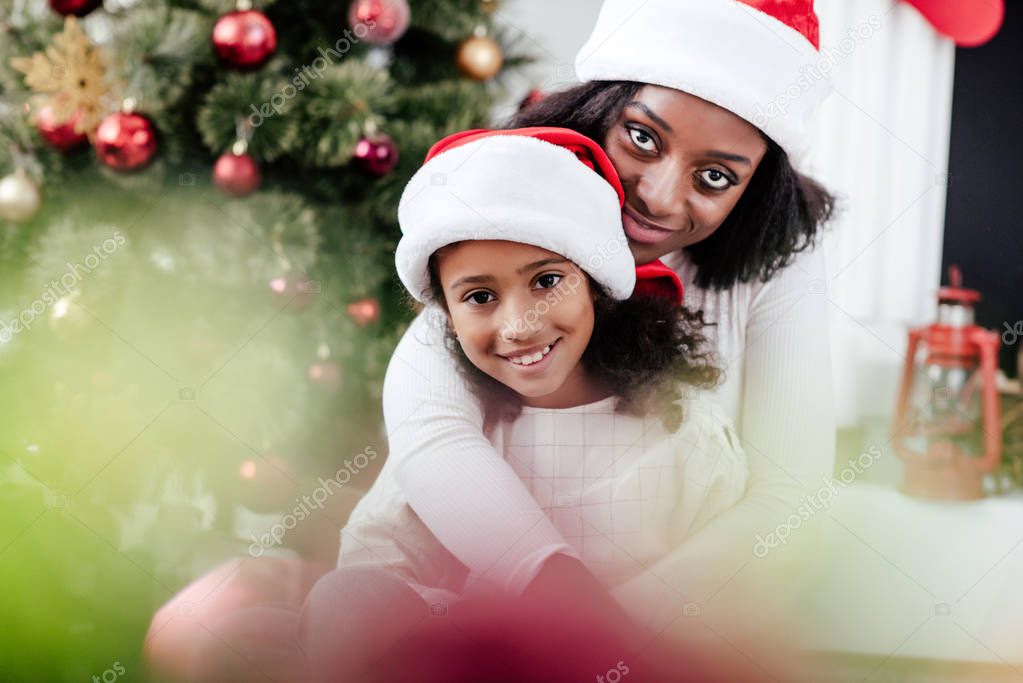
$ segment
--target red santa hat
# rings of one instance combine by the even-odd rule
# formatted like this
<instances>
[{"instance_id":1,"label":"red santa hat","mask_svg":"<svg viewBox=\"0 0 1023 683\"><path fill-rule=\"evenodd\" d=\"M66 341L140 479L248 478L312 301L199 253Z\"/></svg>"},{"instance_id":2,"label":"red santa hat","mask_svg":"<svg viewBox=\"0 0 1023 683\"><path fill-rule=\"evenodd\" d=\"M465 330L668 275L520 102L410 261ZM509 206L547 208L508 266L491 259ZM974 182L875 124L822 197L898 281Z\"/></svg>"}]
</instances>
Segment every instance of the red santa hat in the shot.
<instances>
[{"instance_id":1,"label":"red santa hat","mask_svg":"<svg viewBox=\"0 0 1023 683\"><path fill-rule=\"evenodd\" d=\"M630 297L636 281L635 264L624 233L620 214L625 197L618 175L602 147L590 138L569 129L538 127L509 130L472 130L450 136L433 145L424 164L408 183L399 202L398 215L402 236L395 253L396 270L403 284L416 299L423 302L429 292L428 258L443 246L466 240L504 240L533 245L562 255L575 263L618 300Z\"/></svg>"},{"instance_id":2,"label":"red santa hat","mask_svg":"<svg viewBox=\"0 0 1023 683\"><path fill-rule=\"evenodd\" d=\"M808 152L810 131L814 114L830 91L826 71L816 67L819 61L819 26L812 0L605 0L593 32L576 57L576 76L585 81L625 80L670 87L696 96L727 109L758 127L799 163Z\"/></svg>"}]
</instances>

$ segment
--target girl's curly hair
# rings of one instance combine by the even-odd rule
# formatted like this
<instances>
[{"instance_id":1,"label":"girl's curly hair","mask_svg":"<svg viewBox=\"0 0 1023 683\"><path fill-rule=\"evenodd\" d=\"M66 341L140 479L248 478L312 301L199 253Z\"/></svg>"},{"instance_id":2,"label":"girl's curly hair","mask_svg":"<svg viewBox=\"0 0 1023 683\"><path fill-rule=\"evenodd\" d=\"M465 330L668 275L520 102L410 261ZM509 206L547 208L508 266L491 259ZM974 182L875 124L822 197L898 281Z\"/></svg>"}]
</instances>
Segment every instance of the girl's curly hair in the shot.
<instances>
[{"instance_id":1,"label":"girl's curly hair","mask_svg":"<svg viewBox=\"0 0 1023 683\"><path fill-rule=\"evenodd\" d=\"M813 245L822 227L834 214L836 199L823 186L793 168L785 151L766 135L760 133L767 145L767 151L739 201L719 228L707 238L684 249L697 268L696 284L703 288L726 289L738 282L748 282L756 278L766 282L775 272L791 263L796 254ZM503 127L556 126L570 128L603 144L625 107L645 84L628 81L592 81L551 94L512 117Z\"/></svg>"},{"instance_id":2,"label":"girl's curly hair","mask_svg":"<svg viewBox=\"0 0 1023 683\"><path fill-rule=\"evenodd\" d=\"M711 388L720 382L723 372L716 366L716 357L702 331L707 324L703 315L662 297L652 295L638 296L625 300L615 300L597 283L587 275L594 306L594 331L581 360L590 376L619 398L617 411L637 415L659 414L667 430L675 431L683 420L683 409L679 402L686 387ZM467 358L449 325L446 329L445 345L456 359L461 373L483 406L485 432L501 420L514 420L521 413L522 403L518 394L477 367ZM448 311L438 272L437 257L441 250L431 255L428 264L430 279L430 300Z\"/></svg>"}]
</instances>

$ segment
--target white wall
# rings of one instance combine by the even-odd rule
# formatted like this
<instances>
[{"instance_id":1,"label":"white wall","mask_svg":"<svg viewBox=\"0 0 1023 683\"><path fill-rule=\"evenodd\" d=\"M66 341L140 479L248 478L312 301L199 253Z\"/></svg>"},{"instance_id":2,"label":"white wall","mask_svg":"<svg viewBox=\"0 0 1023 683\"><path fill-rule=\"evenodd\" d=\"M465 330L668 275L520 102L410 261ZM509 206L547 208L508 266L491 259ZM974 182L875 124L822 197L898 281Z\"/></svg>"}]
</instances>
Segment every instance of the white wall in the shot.
<instances>
[{"instance_id":1,"label":"white wall","mask_svg":"<svg viewBox=\"0 0 1023 683\"><path fill-rule=\"evenodd\" d=\"M842 212L833 225L825 243L830 275L828 289L839 424L847 427L868 416L889 416L893 407L908 325L926 322L934 313L933 295L938 286L945 203L954 60L954 44L938 36L912 7L889 0L816 0L821 23L822 53L830 67L835 90L821 112L808 171L840 195ZM505 0L496 18L538 61L520 74L509 78L512 94L496 113L503 119L530 88L555 89L575 82L573 60L597 18L599 0Z\"/></svg>"}]
</instances>

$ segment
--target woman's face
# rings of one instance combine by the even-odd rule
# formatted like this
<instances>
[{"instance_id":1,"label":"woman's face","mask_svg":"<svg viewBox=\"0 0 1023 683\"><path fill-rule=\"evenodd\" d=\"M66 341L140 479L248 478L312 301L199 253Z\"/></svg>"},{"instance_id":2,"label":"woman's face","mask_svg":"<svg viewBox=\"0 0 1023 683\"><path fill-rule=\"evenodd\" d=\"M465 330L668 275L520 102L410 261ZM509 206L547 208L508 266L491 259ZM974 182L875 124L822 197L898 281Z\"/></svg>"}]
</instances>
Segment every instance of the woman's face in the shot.
<instances>
[{"instance_id":1,"label":"woman's face","mask_svg":"<svg viewBox=\"0 0 1023 683\"><path fill-rule=\"evenodd\" d=\"M646 85L632 98L608 133L604 147L620 176L626 193L626 203L623 213L624 228L637 263L645 263L707 238L719 228L740 198L767 150L767 145L755 127L733 113L692 95L670 88Z\"/></svg>"},{"instance_id":2,"label":"woman's face","mask_svg":"<svg viewBox=\"0 0 1023 683\"><path fill-rule=\"evenodd\" d=\"M519 394L525 404L543 407L566 407L584 402L586 379L580 360L591 338L594 325L594 309L587 277L574 263L555 253L533 246L504 241L467 241L452 245L438 252L438 272L451 324L464 353L476 367Z\"/></svg>"}]
</instances>

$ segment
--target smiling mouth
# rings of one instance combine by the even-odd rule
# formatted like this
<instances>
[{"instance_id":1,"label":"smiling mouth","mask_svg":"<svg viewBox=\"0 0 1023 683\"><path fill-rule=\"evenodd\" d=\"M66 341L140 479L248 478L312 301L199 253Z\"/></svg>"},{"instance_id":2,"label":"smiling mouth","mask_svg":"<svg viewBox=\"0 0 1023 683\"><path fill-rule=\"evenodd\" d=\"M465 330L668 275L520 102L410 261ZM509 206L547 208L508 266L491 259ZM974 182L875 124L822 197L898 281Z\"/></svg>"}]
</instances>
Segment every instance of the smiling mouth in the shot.
<instances>
[{"instance_id":1,"label":"smiling mouth","mask_svg":"<svg viewBox=\"0 0 1023 683\"><path fill-rule=\"evenodd\" d=\"M636 242L647 244L653 244L661 242L669 237L677 231L667 229L653 225L640 218L636 213L626 206L623 210L622 220L624 230L628 238Z\"/></svg>"},{"instance_id":2,"label":"smiling mouth","mask_svg":"<svg viewBox=\"0 0 1023 683\"><path fill-rule=\"evenodd\" d=\"M534 353L515 355L501 355L501 357L513 365L523 368L528 368L544 364L545 360L560 342L560 337L553 342L537 349Z\"/></svg>"}]
</instances>

